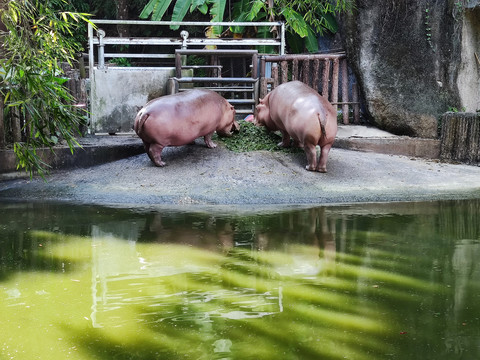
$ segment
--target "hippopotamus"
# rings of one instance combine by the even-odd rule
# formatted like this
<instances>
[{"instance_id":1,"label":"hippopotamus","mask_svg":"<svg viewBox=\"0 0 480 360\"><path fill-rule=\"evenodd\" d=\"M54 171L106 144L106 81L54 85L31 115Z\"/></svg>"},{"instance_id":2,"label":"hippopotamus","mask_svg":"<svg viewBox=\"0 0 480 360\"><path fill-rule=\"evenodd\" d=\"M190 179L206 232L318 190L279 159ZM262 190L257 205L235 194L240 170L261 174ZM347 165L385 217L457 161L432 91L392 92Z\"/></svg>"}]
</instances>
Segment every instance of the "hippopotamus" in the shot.
<instances>
[{"instance_id":1,"label":"hippopotamus","mask_svg":"<svg viewBox=\"0 0 480 360\"><path fill-rule=\"evenodd\" d=\"M151 100L137 113L134 124L134 130L142 140L146 151L152 162L157 166L162 167L166 165L161 158L162 150L168 146L179 146L192 143L197 138L203 136L207 148L213 148L217 146L212 140L212 136L215 131L221 136L231 136L233 131L241 129L235 119L235 109L221 96L212 90L202 89L194 89L183 92L165 96Z\"/></svg>"},{"instance_id":2,"label":"hippopotamus","mask_svg":"<svg viewBox=\"0 0 480 360\"><path fill-rule=\"evenodd\" d=\"M290 81L277 87L260 100L255 110L255 124L266 127L269 131L279 131L282 135L282 142L277 145L285 147L290 146L290 138L294 139L293 144L304 148L308 162L306 169L310 171L326 172L326 166L329 152L334 142L337 132L337 118L335 109L328 101L316 91L300 81ZM320 148L320 155L318 161L316 148L318 144Z\"/></svg>"}]
</instances>

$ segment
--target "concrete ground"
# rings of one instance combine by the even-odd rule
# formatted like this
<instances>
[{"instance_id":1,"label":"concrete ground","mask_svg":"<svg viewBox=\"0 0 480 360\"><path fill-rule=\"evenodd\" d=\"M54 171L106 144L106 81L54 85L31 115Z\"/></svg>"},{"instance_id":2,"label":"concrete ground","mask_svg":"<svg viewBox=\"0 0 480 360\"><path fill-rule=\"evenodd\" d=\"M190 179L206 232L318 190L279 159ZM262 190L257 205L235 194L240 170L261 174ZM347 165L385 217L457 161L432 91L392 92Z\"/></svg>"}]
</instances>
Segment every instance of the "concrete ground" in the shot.
<instances>
[{"instance_id":1,"label":"concrete ground","mask_svg":"<svg viewBox=\"0 0 480 360\"><path fill-rule=\"evenodd\" d=\"M251 206L318 205L346 203L480 198L480 167L467 165L442 163L438 160L439 142L397 137L374 128L347 126L340 127L335 147L331 150L326 174L305 171L306 159L304 152L294 153L259 151L243 153L231 152L221 145L215 149L206 149L202 139L197 139L197 145L165 148L162 159L168 164L163 168L156 168L145 153L140 153L142 146L138 138L131 135L99 136L83 139L84 151L89 153L90 164L101 163L93 166L71 168L64 166L49 175L46 182L39 178L30 179L4 174L0 176L0 200L47 201L65 201L79 203L133 207L204 205ZM104 153L112 153L114 148L113 155L123 150L122 159L111 161L109 157L102 157Z\"/></svg>"}]
</instances>

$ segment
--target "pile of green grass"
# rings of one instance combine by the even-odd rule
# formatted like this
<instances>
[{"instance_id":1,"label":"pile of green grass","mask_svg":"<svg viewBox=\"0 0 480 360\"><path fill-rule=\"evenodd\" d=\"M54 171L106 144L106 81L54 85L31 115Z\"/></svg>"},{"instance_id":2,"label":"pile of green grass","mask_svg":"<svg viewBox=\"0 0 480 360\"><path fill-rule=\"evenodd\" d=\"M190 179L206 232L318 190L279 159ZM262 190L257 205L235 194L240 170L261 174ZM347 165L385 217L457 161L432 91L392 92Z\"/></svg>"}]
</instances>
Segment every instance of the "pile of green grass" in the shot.
<instances>
[{"instance_id":1,"label":"pile of green grass","mask_svg":"<svg viewBox=\"0 0 480 360\"><path fill-rule=\"evenodd\" d=\"M256 126L250 122L242 121L240 123L240 132L235 134L231 137L218 137L217 140L223 142L228 149L235 152L245 152L262 150L271 151L298 152L303 150L296 148L284 148L276 145L282 140L280 135L274 132L268 132L265 127Z\"/></svg>"}]
</instances>

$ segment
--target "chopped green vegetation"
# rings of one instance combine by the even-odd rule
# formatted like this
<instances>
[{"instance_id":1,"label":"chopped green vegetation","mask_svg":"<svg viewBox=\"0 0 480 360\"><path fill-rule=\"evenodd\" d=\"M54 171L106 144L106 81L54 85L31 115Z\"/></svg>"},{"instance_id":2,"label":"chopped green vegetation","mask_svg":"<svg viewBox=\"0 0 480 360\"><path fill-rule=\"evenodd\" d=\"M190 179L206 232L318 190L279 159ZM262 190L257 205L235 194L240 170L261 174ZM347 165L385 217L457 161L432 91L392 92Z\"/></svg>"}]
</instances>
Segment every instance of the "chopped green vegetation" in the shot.
<instances>
[{"instance_id":1,"label":"chopped green vegetation","mask_svg":"<svg viewBox=\"0 0 480 360\"><path fill-rule=\"evenodd\" d=\"M244 121L240 121L240 132L235 134L231 137L218 137L217 139L225 144L228 149L235 152L243 152L263 150L272 151L277 151L294 152L301 151L301 149L295 148L283 148L276 145L281 141L281 136L280 136L273 132L268 132L265 127L256 126L252 123Z\"/></svg>"}]
</instances>

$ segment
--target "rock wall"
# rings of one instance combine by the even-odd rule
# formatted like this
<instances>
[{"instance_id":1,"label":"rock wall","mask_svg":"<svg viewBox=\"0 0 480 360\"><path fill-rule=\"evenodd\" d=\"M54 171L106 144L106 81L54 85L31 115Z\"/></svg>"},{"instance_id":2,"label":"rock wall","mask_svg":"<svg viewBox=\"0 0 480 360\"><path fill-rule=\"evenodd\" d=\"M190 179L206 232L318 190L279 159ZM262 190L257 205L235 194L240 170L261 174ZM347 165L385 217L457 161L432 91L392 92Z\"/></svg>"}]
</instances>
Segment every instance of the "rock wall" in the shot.
<instances>
[{"instance_id":1,"label":"rock wall","mask_svg":"<svg viewBox=\"0 0 480 360\"><path fill-rule=\"evenodd\" d=\"M467 111L476 111L480 106L480 61L478 65L476 56L480 56L480 0L356 0L356 9L351 13L342 15L341 23L343 38L350 64L356 73L371 121L380 128L396 134L428 138L438 138L438 121L441 115L453 107Z\"/></svg>"}]
</instances>

